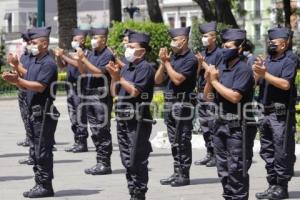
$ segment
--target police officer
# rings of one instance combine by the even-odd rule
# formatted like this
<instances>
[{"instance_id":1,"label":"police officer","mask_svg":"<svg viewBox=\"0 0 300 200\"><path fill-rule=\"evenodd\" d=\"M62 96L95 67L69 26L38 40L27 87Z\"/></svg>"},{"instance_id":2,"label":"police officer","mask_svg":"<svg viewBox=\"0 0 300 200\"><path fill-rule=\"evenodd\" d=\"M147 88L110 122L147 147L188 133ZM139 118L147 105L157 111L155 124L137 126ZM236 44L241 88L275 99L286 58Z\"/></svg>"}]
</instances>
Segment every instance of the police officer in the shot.
<instances>
[{"instance_id":1,"label":"police officer","mask_svg":"<svg viewBox=\"0 0 300 200\"><path fill-rule=\"evenodd\" d=\"M205 71L205 67L202 66L202 62L204 61L208 64L216 65L218 61L221 57L221 49L217 45L216 40L217 42L217 34L216 30L217 26L216 22L209 22L211 23L206 23L199 26L199 29L202 34L202 43L205 48L203 52L197 54L198 59L199 63L198 64L198 73L197 96L197 104L198 102L197 110L200 122L201 129L207 150L207 154L203 159L195 161L195 165L205 165L208 167L212 167L216 165L216 163L213 149L211 136L212 132L211 127L209 127L209 115L207 114L208 106L205 102L203 96L203 92L206 82L204 77Z\"/></svg>"},{"instance_id":2,"label":"police officer","mask_svg":"<svg viewBox=\"0 0 300 200\"><path fill-rule=\"evenodd\" d=\"M123 46L124 50L126 50L128 42L129 42L129 34L136 32L134 31L129 29L125 29L122 35L122 43L121 43ZM125 56L121 56L123 57L121 59L117 58L116 59L116 64L117 64L121 67L125 66L125 65L130 63L126 60Z\"/></svg>"},{"instance_id":3,"label":"police officer","mask_svg":"<svg viewBox=\"0 0 300 200\"><path fill-rule=\"evenodd\" d=\"M118 95L118 99L116 104L117 118L117 131L121 157L123 166L126 168L126 175L129 192L131 196L131 200L144 200L147 191L148 175L148 167L147 169L149 155L152 150L149 140L152 128L152 124L138 121L137 116L141 115L142 119L151 119L150 109L150 103L153 96L154 78L155 72L151 64L145 60L145 55L150 49L149 45L150 37L145 33L129 33L129 42L126 47L125 56L129 64L126 65L120 69L112 63L107 67L112 77L112 94ZM135 156L135 163L130 163L134 161L130 159L133 156ZM142 135L141 130L137 129L138 126L143 127ZM131 155L133 152L133 147L137 155ZM135 144L135 138L138 138ZM141 109L143 109L143 113L141 113ZM133 111L134 115L130 115ZM143 102L147 105L142 105Z\"/></svg>"},{"instance_id":4,"label":"police officer","mask_svg":"<svg viewBox=\"0 0 300 200\"><path fill-rule=\"evenodd\" d=\"M87 79L83 79L84 83L83 89L84 101L87 111L87 118L91 128L92 135L91 137L96 148L97 155L96 159L98 164L90 168L85 170L85 174L99 175L112 174L111 166L112 142L110 130L110 124L112 104L112 99L109 88L111 78L106 69L106 65L111 61L114 61L114 57L112 53L106 45L107 42L108 28L92 28L91 31L92 38L91 42L93 51L86 56L82 49L78 49L77 52L80 74L87 74Z\"/></svg>"},{"instance_id":5,"label":"police officer","mask_svg":"<svg viewBox=\"0 0 300 200\"><path fill-rule=\"evenodd\" d=\"M32 45L32 55L34 57L25 75L25 79L21 78L18 74L9 74L4 78L19 87L19 88L26 89L26 98L29 109L30 119L30 124L34 145L34 149L32 157L34 160L34 165L33 170L35 174L35 179L36 185L28 191L23 193L24 197L34 198L54 196L54 193L52 185L53 173L53 156L52 149L54 141L54 135L57 123L57 116L60 115L53 104L55 96L55 86L53 86L57 79L57 67L53 58L48 54L49 38L51 27L42 27L40 28L35 28L30 30L29 33ZM46 102L48 102L48 107L46 108ZM53 87L52 93L51 91L51 87Z\"/></svg>"},{"instance_id":6,"label":"police officer","mask_svg":"<svg viewBox=\"0 0 300 200\"><path fill-rule=\"evenodd\" d=\"M24 52L21 56L20 61L16 55L9 54L7 58L8 62L20 76L24 78L24 75L30 64L32 56L30 50L30 39L27 31L23 32L21 32L21 36L23 39L23 43L22 45ZM18 98L20 111L22 119L26 132L26 139L18 144L18 145L25 146L30 146L29 151L32 149L33 142L31 141L30 140L32 134L31 133L29 121L29 113L28 106L26 100L26 93L24 90L20 89L19 90ZM19 160L19 164L24 164L33 165L33 160L30 156L30 152L28 158Z\"/></svg>"},{"instance_id":7,"label":"police officer","mask_svg":"<svg viewBox=\"0 0 300 200\"><path fill-rule=\"evenodd\" d=\"M240 59L240 55L242 52L242 45L246 38L246 31L239 29L227 29L223 31L221 36L223 41L222 62L217 66L218 70L213 66L211 66L206 75L207 82L204 93L206 98L214 101L216 105L215 112L218 114L214 122L213 143L216 156L218 174L221 179L221 181L223 188L223 195L224 199L240 199L238 200L248 199L249 191L249 175L243 176L242 159L242 120L246 119L247 116L241 115L247 103L252 102L253 93L254 79L251 67ZM215 91L213 100L211 99L213 90Z\"/></svg>"},{"instance_id":8,"label":"police officer","mask_svg":"<svg viewBox=\"0 0 300 200\"><path fill-rule=\"evenodd\" d=\"M293 98L293 90L296 73L297 63L288 57L286 53L288 37L289 37L288 33L285 28L273 28L268 31L269 42L268 47L268 56L265 61L259 57L253 66L253 70L260 90L259 97L259 101L264 107L263 114L259 121L259 126L261 147L260 154L262 158L266 163L267 179L269 186L266 191L256 194L257 199L283 199L288 198L288 183L292 177L293 157L293 152L295 128L295 98Z\"/></svg>"},{"instance_id":9,"label":"police officer","mask_svg":"<svg viewBox=\"0 0 300 200\"><path fill-rule=\"evenodd\" d=\"M71 123L71 128L74 134L74 139L75 143L64 151L69 152L78 153L81 152L88 152L87 141L88 134L87 125L87 120L86 107L81 105L82 99L78 93L81 91L79 82L80 82L79 78L80 74L77 61L68 55L65 55L63 49L56 48L55 53L57 57L59 67L63 68L67 66L67 79L68 83L66 86L68 98L67 97L68 109L69 115ZM85 39L87 35L88 31L75 28L73 31L73 40L71 44L72 48L76 51L80 47L84 52L86 56L90 52L86 49L85 44Z\"/></svg>"},{"instance_id":10,"label":"police officer","mask_svg":"<svg viewBox=\"0 0 300 200\"><path fill-rule=\"evenodd\" d=\"M243 54L242 56L244 60L248 65L252 67L252 65L253 65L256 58L256 56L254 54L255 47L253 43L248 39L247 38L243 46Z\"/></svg>"},{"instance_id":11,"label":"police officer","mask_svg":"<svg viewBox=\"0 0 300 200\"><path fill-rule=\"evenodd\" d=\"M191 140L192 132L192 121L193 115L190 103L191 99L191 94L195 88L198 62L196 57L188 47L188 44L190 28L181 28L171 29L169 33L172 39L171 46L174 55L169 54L167 48L161 48L159 56L160 56L161 64L155 75L155 80L156 84L160 84L164 81L166 81L166 85L164 97L165 99L165 123L167 126L168 135L172 148L172 153L174 161L174 173L169 178L160 180L161 185L170 185L174 187L179 186L187 185L190 183L189 174L192 158Z\"/></svg>"}]
</instances>

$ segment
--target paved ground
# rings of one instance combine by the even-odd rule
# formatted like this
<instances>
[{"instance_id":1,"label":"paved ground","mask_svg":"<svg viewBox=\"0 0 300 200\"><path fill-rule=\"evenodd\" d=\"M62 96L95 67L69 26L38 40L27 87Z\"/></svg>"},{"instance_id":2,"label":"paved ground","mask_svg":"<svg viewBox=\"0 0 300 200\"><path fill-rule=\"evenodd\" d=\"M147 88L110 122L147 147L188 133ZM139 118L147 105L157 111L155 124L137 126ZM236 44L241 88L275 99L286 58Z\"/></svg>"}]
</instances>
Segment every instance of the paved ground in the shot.
<instances>
[{"instance_id":1,"label":"paved ground","mask_svg":"<svg viewBox=\"0 0 300 200\"><path fill-rule=\"evenodd\" d=\"M72 143L72 136L66 110L65 97L59 97L56 103L62 115L59 122L56 137L58 151L54 153L55 164L54 167L55 178L53 182L56 193L54 198L48 199L93 200L99 199L108 200L124 200L129 199L126 184L124 170L121 164L116 139L115 124L112 125L113 129L112 133L113 137L114 149L112 157L112 162L113 174L106 176L89 176L84 174L84 169L95 164L95 154L93 144L89 138L89 152L81 154L64 153L65 148ZM24 138L24 129L20 119L16 100L1 100L0 106L0 200L18 200L23 199L22 194L23 191L34 185L32 168L29 166L19 165L17 161L27 155L27 148L16 147L16 141L20 140ZM160 178L170 175L172 171L171 167L172 161L169 149L154 149L150 159L150 172L149 191L147 195L147 199L152 200L214 200L221 199L222 190L215 168L209 168L192 166L191 171L191 185L179 188L172 188L168 186L161 186L159 183ZM264 164L258 155L255 154L254 163L250 171L251 180L250 199L254 199L255 192L265 189L266 185ZM296 165L296 175L290 183L290 195L291 199L300 199L300 166L299 161ZM205 151L198 149L193 149L193 156L194 160L203 156ZM154 127L152 135L154 136L157 132L165 129L164 125L160 122Z\"/></svg>"}]
</instances>

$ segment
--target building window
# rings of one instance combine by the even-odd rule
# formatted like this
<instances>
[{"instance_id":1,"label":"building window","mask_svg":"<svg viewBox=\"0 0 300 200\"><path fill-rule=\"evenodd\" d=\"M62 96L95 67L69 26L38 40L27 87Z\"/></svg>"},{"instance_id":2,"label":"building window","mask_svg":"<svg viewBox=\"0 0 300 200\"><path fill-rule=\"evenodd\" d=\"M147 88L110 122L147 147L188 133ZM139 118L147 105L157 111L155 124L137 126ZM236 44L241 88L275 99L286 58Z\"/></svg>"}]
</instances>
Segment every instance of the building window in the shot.
<instances>
[{"instance_id":1,"label":"building window","mask_svg":"<svg viewBox=\"0 0 300 200\"><path fill-rule=\"evenodd\" d=\"M7 23L6 22L7 26L7 32L12 32L12 13L6 13L4 17L4 21L5 19Z\"/></svg>"},{"instance_id":2,"label":"building window","mask_svg":"<svg viewBox=\"0 0 300 200\"><path fill-rule=\"evenodd\" d=\"M175 18L173 17L169 17L168 19L170 28L174 28L175 26Z\"/></svg>"},{"instance_id":3,"label":"building window","mask_svg":"<svg viewBox=\"0 0 300 200\"><path fill-rule=\"evenodd\" d=\"M180 21L181 27L186 27L186 17L180 17Z\"/></svg>"},{"instance_id":4,"label":"building window","mask_svg":"<svg viewBox=\"0 0 300 200\"><path fill-rule=\"evenodd\" d=\"M256 40L260 40L261 32L260 24L256 24L254 25L255 31L255 38Z\"/></svg>"},{"instance_id":5,"label":"building window","mask_svg":"<svg viewBox=\"0 0 300 200\"><path fill-rule=\"evenodd\" d=\"M255 13L254 13L256 18L260 18L261 16L260 12L261 8L260 4L260 0L255 0Z\"/></svg>"}]
</instances>

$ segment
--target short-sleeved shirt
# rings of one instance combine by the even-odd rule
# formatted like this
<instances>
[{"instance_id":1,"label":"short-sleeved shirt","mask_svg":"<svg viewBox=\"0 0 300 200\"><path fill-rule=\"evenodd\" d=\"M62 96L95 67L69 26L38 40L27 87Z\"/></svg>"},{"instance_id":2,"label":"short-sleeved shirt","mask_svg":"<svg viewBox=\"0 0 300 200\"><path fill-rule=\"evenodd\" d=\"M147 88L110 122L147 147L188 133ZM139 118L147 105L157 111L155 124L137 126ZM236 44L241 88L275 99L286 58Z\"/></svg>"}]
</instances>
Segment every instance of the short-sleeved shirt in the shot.
<instances>
[{"instance_id":1,"label":"short-sleeved shirt","mask_svg":"<svg viewBox=\"0 0 300 200\"><path fill-rule=\"evenodd\" d=\"M127 81L134 85L135 88L140 92L139 96L135 97L130 97L130 94L120 85L119 84L117 88L118 94L118 101L121 102L139 103L144 102L151 102L152 100L153 95L154 81L155 71L151 64L145 60L141 60L140 62L136 64L130 63L125 65L121 70L121 77L122 77Z\"/></svg>"},{"instance_id":2,"label":"short-sleeved shirt","mask_svg":"<svg viewBox=\"0 0 300 200\"><path fill-rule=\"evenodd\" d=\"M222 57L221 52L222 49L218 47L215 48L215 49L210 52L209 52L206 50L201 52L201 53L204 57L205 62L208 64L215 65L215 66L220 62ZM204 89L206 82L205 77L204 79L205 70L203 69L201 69L199 73L198 80L198 85L197 83L198 91L202 91Z\"/></svg>"},{"instance_id":3,"label":"short-sleeved shirt","mask_svg":"<svg viewBox=\"0 0 300 200\"><path fill-rule=\"evenodd\" d=\"M106 47L99 52L95 51L88 53L87 58L93 65L101 70L107 79L109 85L109 83L111 79L106 69L106 65L111 61L115 61L115 59L113 53ZM104 87L105 85L104 79L100 77L93 77L91 73L89 71L88 73L87 88L91 88Z\"/></svg>"},{"instance_id":4,"label":"short-sleeved shirt","mask_svg":"<svg viewBox=\"0 0 300 200\"><path fill-rule=\"evenodd\" d=\"M237 114L238 110L238 106L242 106L241 107L242 110L244 104L248 102L252 102L254 90L254 86L255 82L252 70L253 69L244 62L240 60L233 66L229 68L225 62L223 62L218 65L219 73L219 79L220 83L226 87L238 92L242 95L242 100L241 98L240 104L235 104L229 101L222 96L217 92L216 93L216 102L220 107L224 113L228 113Z\"/></svg>"},{"instance_id":5,"label":"short-sleeved shirt","mask_svg":"<svg viewBox=\"0 0 300 200\"><path fill-rule=\"evenodd\" d=\"M78 68L73 66L72 65L68 63L67 66L67 78L69 82L76 83L79 76L80 76L80 72ZM83 50L85 55L88 56L88 54L91 52L87 49L85 49Z\"/></svg>"},{"instance_id":6,"label":"short-sleeved shirt","mask_svg":"<svg viewBox=\"0 0 300 200\"><path fill-rule=\"evenodd\" d=\"M47 98L49 98L53 101L55 98L56 92L56 88L53 84L57 81L57 66L54 60L49 54L50 53L46 53L45 55L40 58L34 57L32 59L31 65L30 65L25 78L26 80L38 82L46 86L46 88L43 93L38 93L40 92L30 90L26 90L26 92L27 102L29 106L38 105L44 105L46 101ZM50 91L51 87L53 87L53 91Z\"/></svg>"},{"instance_id":7,"label":"short-sleeved shirt","mask_svg":"<svg viewBox=\"0 0 300 200\"><path fill-rule=\"evenodd\" d=\"M290 82L291 85L293 85L295 80L297 64L292 60L285 54L283 54L283 55L277 58L267 57L265 65L268 73L279 78L282 78ZM268 83L265 79L261 79L259 82L259 102L263 104L264 105L269 106L273 103L282 103L286 105L287 107L289 100L290 90L283 90L276 87Z\"/></svg>"},{"instance_id":8,"label":"short-sleeved shirt","mask_svg":"<svg viewBox=\"0 0 300 200\"><path fill-rule=\"evenodd\" d=\"M298 68L299 66L299 58L295 53L294 54L292 50L288 50L285 52L287 57L294 61L297 65Z\"/></svg>"},{"instance_id":9,"label":"short-sleeved shirt","mask_svg":"<svg viewBox=\"0 0 300 200\"><path fill-rule=\"evenodd\" d=\"M171 65L176 72L182 74L186 79L179 85L178 86L173 83L171 79L167 75L165 92L171 94L176 95L179 93L186 93L188 94L194 91L196 85L197 73L198 61L194 54L191 50L186 51L183 55L172 55L170 60L171 64Z\"/></svg>"},{"instance_id":10,"label":"short-sleeved shirt","mask_svg":"<svg viewBox=\"0 0 300 200\"><path fill-rule=\"evenodd\" d=\"M33 58L32 54L29 54L29 53L25 51L24 54L21 55L20 60L20 61L24 68L28 70L28 66L29 67L31 63L31 59Z\"/></svg>"}]
</instances>

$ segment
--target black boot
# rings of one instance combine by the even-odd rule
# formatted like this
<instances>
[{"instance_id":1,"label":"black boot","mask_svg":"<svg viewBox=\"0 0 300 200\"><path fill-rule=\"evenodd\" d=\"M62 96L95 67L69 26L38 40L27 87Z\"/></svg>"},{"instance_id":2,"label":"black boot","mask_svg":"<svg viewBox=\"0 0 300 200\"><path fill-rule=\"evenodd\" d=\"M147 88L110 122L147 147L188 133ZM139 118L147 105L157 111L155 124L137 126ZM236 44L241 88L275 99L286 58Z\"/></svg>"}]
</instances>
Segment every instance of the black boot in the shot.
<instances>
[{"instance_id":1,"label":"black boot","mask_svg":"<svg viewBox=\"0 0 300 200\"><path fill-rule=\"evenodd\" d=\"M52 183L47 183L45 184L38 184L37 187L29 192L28 195L29 198L38 198L49 197L53 197L54 195L53 186L52 188Z\"/></svg>"},{"instance_id":2,"label":"black boot","mask_svg":"<svg viewBox=\"0 0 300 200\"><path fill-rule=\"evenodd\" d=\"M34 187L27 191L23 192L23 196L27 198L28 198L29 193L33 190L34 190L38 187L39 187L37 183Z\"/></svg>"},{"instance_id":3,"label":"black boot","mask_svg":"<svg viewBox=\"0 0 300 200\"><path fill-rule=\"evenodd\" d=\"M178 176L178 169L176 168L175 167L174 172L170 177L163 179L160 180L160 184L163 185L170 185Z\"/></svg>"},{"instance_id":4,"label":"black boot","mask_svg":"<svg viewBox=\"0 0 300 200\"><path fill-rule=\"evenodd\" d=\"M206 163L206 167L215 167L216 165L216 160L215 156L212 156L210 160Z\"/></svg>"},{"instance_id":5,"label":"black boot","mask_svg":"<svg viewBox=\"0 0 300 200\"><path fill-rule=\"evenodd\" d=\"M18 161L20 163L18 164L22 164L33 165L34 164L34 160L30 158L25 158L27 159L22 159Z\"/></svg>"},{"instance_id":6,"label":"black boot","mask_svg":"<svg viewBox=\"0 0 300 200\"><path fill-rule=\"evenodd\" d=\"M88 152L88 150L87 141L85 140L86 141L82 141L77 144L78 145L74 147L72 151L74 153Z\"/></svg>"},{"instance_id":7,"label":"black boot","mask_svg":"<svg viewBox=\"0 0 300 200\"><path fill-rule=\"evenodd\" d=\"M263 191L265 192L256 193L256 195L255 195L257 199L269 199L271 198L271 194L276 187L276 185L270 185L267 190Z\"/></svg>"},{"instance_id":8,"label":"black boot","mask_svg":"<svg viewBox=\"0 0 300 200\"><path fill-rule=\"evenodd\" d=\"M174 179L175 180L171 182L171 186L174 187L178 187L188 185L190 184L189 173L190 172L180 170L178 176Z\"/></svg>"},{"instance_id":9,"label":"black boot","mask_svg":"<svg viewBox=\"0 0 300 200\"><path fill-rule=\"evenodd\" d=\"M276 200L285 199L289 198L289 196L287 186L283 186L277 185L279 186L276 186L274 190L271 193L271 198L269 199Z\"/></svg>"},{"instance_id":10,"label":"black boot","mask_svg":"<svg viewBox=\"0 0 300 200\"><path fill-rule=\"evenodd\" d=\"M85 170L86 175L87 174L96 175L102 175L111 174L112 172L111 168L110 166L106 166L101 163L97 163L96 165L92 167Z\"/></svg>"},{"instance_id":11,"label":"black boot","mask_svg":"<svg viewBox=\"0 0 300 200\"><path fill-rule=\"evenodd\" d=\"M212 154L208 152L204 158L200 160L195 161L194 164L197 165L206 165L211 159L212 158Z\"/></svg>"},{"instance_id":12,"label":"black boot","mask_svg":"<svg viewBox=\"0 0 300 200\"><path fill-rule=\"evenodd\" d=\"M27 147L31 144L29 144L29 139L27 138L25 138L24 141L17 142L18 147L19 146Z\"/></svg>"},{"instance_id":13,"label":"black boot","mask_svg":"<svg viewBox=\"0 0 300 200\"><path fill-rule=\"evenodd\" d=\"M71 146L67 147L65 150L65 152L73 152L73 149L79 144L76 142Z\"/></svg>"},{"instance_id":14,"label":"black boot","mask_svg":"<svg viewBox=\"0 0 300 200\"><path fill-rule=\"evenodd\" d=\"M139 190L135 190L133 194L132 196L131 194L131 199L129 200L145 200L146 199L145 196L145 192L143 192Z\"/></svg>"}]
</instances>

